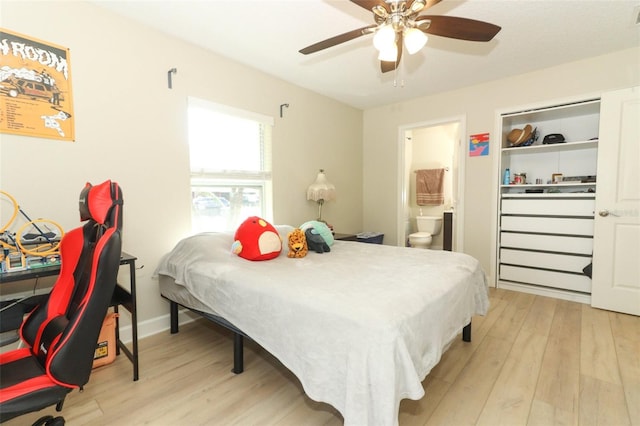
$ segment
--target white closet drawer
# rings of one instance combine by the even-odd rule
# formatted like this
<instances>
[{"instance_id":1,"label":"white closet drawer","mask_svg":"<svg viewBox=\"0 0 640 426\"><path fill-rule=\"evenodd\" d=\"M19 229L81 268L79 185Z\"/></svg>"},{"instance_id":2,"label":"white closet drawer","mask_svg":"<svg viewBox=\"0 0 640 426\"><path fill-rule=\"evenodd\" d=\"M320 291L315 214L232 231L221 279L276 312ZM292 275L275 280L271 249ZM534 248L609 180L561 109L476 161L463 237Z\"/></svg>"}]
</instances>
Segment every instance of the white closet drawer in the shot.
<instances>
[{"instance_id":1,"label":"white closet drawer","mask_svg":"<svg viewBox=\"0 0 640 426\"><path fill-rule=\"evenodd\" d=\"M583 216L593 216L595 208L595 199L502 199L502 214L537 215Z\"/></svg>"},{"instance_id":2,"label":"white closet drawer","mask_svg":"<svg viewBox=\"0 0 640 426\"><path fill-rule=\"evenodd\" d=\"M503 216L501 219L501 229L506 231L527 232L532 232L552 234L563 234L589 236L593 236L594 219L561 218L539 217L509 216Z\"/></svg>"},{"instance_id":3,"label":"white closet drawer","mask_svg":"<svg viewBox=\"0 0 640 426\"><path fill-rule=\"evenodd\" d=\"M593 250L593 238L563 236L527 234L504 232L500 233L500 247L547 251L591 255Z\"/></svg>"},{"instance_id":4,"label":"white closet drawer","mask_svg":"<svg viewBox=\"0 0 640 426\"><path fill-rule=\"evenodd\" d=\"M566 273L540 270L502 265L500 267L500 279L505 280L556 288L564 289L586 293L591 293L591 279L586 276Z\"/></svg>"},{"instance_id":5,"label":"white closet drawer","mask_svg":"<svg viewBox=\"0 0 640 426\"><path fill-rule=\"evenodd\" d=\"M507 264L525 266L569 272L582 273L583 268L591 262L591 257L557 254L501 249L500 252L500 263Z\"/></svg>"}]
</instances>

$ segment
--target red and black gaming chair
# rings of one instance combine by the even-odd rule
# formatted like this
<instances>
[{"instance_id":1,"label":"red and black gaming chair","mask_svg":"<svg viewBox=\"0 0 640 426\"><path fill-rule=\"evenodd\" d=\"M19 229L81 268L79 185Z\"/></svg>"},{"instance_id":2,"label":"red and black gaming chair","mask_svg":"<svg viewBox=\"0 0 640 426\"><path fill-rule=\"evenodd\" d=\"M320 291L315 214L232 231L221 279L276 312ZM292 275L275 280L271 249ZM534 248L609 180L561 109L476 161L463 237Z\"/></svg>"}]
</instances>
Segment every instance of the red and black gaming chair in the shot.
<instances>
[{"instance_id":1,"label":"red and black gaming chair","mask_svg":"<svg viewBox=\"0 0 640 426\"><path fill-rule=\"evenodd\" d=\"M82 388L89 380L98 337L115 287L121 254L122 193L117 183L106 181L99 185L93 186L88 183L80 194L79 204L81 221L89 220L86 224L65 234L60 245L61 271L46 301L38 306L27 316L20 329L20 337L26 343L26 347L0 354L0 422L53 405L60 412L66 396L74 388ZM62 417L47 416L41 424L65 424Z\"/></svg>"}]
</instances>

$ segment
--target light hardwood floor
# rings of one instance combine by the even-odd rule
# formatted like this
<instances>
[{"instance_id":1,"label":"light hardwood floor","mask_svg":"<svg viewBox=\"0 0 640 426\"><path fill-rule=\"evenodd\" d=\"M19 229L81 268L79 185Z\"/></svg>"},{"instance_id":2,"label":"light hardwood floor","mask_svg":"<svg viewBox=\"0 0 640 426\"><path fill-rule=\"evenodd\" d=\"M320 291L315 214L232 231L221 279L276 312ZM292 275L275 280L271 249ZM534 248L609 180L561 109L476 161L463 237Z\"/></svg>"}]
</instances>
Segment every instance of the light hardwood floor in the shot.
<instances>
[{"instance_id":1,"label":"light hardwood floor","mask_svg":"<svg viewBox=\"0 0 640 426\"><path fill-rule=\"evenodd\" d=\"M399 417L400 425L640 425L640 318L591 308L587 305L503 290L490 289L491 307L488 316L473 318L473 342L465 343L457 339L423 383L426 394L420 401L403 400ZM73 391L68 397L62 413L71 425L341 425L342 418L331 406L313 401L306 397L297 379L272 356L252 342L245 343L245 373L232 375L232 339L229 333L202 320L182 327L179 334L161 333L141 341L140 381L131 382L131 363L122 355L112 364L95 370L84 392ZM30 424L42 414L56 414L51 408L6 422L7 426Z\"/></svg>"}]
</instances>

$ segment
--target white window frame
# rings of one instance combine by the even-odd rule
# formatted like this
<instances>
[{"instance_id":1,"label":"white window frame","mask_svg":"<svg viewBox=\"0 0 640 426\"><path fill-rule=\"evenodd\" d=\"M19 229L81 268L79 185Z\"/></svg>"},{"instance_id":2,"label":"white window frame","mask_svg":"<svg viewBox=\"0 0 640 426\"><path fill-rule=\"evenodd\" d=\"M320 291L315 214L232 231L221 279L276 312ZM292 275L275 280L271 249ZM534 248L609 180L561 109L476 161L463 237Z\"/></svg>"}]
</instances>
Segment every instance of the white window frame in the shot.
<instances>
[{"instance_id":1,"label":"white window frame","mask_svg":"<svg viewBox=\"0 0 640 426\"><path fill-rule=\"evenodd\" d=\"M261 144L261 170L255 171L229 170L190 170L190 187L192 191L196 188L202 187L204 192L213 187L241 187L258 189L261 193L261 203L260 216L268 221L273 221L273 196L271 164L271 136L274 123L273 117L220 104L194 97L188 97L188 108L195 107L206 109L218 113L257 122L263 126L264 132ZM232 231L244 218L239 218L239 222L231 226ZM205 229L195 229L196 225L192 223L193 231L202 231ZM187 120L189 120L189 111L187 111ZM189 142L191 154L191 146Z\"/></svg>"}]
</instances>

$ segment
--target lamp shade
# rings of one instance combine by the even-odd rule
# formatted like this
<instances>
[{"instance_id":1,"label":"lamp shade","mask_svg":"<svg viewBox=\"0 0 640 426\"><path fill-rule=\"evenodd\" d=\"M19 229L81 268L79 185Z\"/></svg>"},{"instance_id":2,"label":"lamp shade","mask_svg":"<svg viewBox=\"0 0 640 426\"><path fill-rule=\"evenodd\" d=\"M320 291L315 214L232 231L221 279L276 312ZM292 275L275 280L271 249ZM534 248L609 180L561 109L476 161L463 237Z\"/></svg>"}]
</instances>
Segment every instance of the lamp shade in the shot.
<instances>
[{"instance_id":1,"label":"lamp shade","mask_svg":"<svg viewBox=\"0 0 640 426\"><path fill-rule=\"evenodd\" d=\"M396 33L392 25L384 25L380 27L374 36L373 41L374 47L379 51L390 48L390 46L394 46L395 44Z\"/></svg>"},{"instance_id":2,"label":"lamp shade","mask_svg":"<svg viewBox=\"0 0 640 426\"><path fill-rule=\"evenodd\" d=\"M428 38L421 30L414 28L409 28L404 30L404 42L406 47L409 54L413 54L417 52L422 49L427 42Z\"/></svg>"},{"instance_id":3,"label":"lamp shade","mask_svg":"<svg viewBox=\"0 0 640 426\"><path fill-rule=\"evenodd\" d=\"M307 192L307 200L311 200L316 201L322 200L326 201L335 199L336 195L335 186L328 181L325 174L323 169L320 169L315 181L308 187Z\"/></svg>"},{"instance_id":4,"label":"lamp shade","mask_svg":"<svg viewBox=\"0 0 640 426\"><path fill-rule=\"evenodd\" d=\"M398 51L397 46L394 44L382 50L380 50L378 57L379 60L384 61L391 62L395 62L398 58L397 59Z\"/></svg>"}]
</instances>

